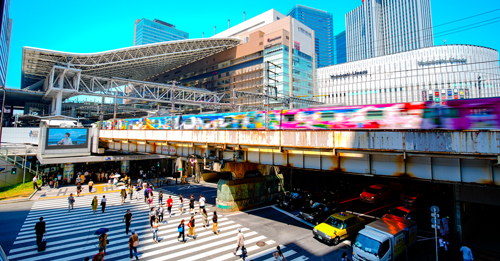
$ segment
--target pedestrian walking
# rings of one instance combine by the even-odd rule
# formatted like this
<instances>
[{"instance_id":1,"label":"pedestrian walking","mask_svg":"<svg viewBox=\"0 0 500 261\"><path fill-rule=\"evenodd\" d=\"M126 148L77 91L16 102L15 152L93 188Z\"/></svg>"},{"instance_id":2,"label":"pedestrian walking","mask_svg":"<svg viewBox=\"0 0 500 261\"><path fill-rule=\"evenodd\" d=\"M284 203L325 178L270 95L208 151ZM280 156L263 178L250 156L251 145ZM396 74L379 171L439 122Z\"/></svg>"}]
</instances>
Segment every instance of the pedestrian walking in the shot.
<instances>
[{"instance_id":1,"label":"pedestrian walking","mask_svg":"<svg viewBox=\"0 0 500 261\"><path fill-rule=\"evenodd\" d=\"M54 188L57 189L59 185L59 179L60 178L56 177L54 179Z\"/></svg>"},{"instance_id":2,"label":"pedestrian walking","mask_svg":"<svg viewBox=\"0 0 500 261\"><path fill-rule=\"evenodd\" d=\"M136 234L134 229L133 229L130 231L132 235L130 236L129 240L130 258L132 258L134 252L135 259L138 260L137 248L139 243L139 238L137 234Z\"/></svg>"},{"instance_id":3,"label":"pedestrian walking","mask_svg":"<svg viewBox=\"0 0 500 261\"><path fill-rule=\"evenodd\" d=\"M81 188L81 183L78 183L77 186L77 197L79 197L81 192L82 186Z\"/></svg>"},{"instance_id":4,"label":"pedestrian walking","mask_svg":"<svg viewBox=\"0 0 500 261\"><path fill-rule=\"evenodd\" d=\"M163 202L163 193L161 189L159 193L159 199L158 197L159 204L161 204L162 206Z\"/></svg>"},{"instance_id":5,"label":"pedestrian walking","mask_svg":"<svg viewBox=\"0 0 500 261\"><path fill-rule=\"evenodd\" d=\"M169 194L169 198L167 200L167 208L169 215L170 218L171 216L171 212L173 204L173 201L170 195Z\"/></svg>"},{"instance_id":6,"label":"pedestrian walking","mask_svg":"<svg viewBox=\"0 0 500 261\"><path fill-rule=\"evenodd\" d=\"M130 199L132 201L134 189L132 186L130 186L128 187Z\"/></svg>"},{"instance_id":7,"label":"pedestrian walking","mask_svg":"<svg viewBox=\"0 0 500 261\"><path fill-rule=\"evenodd\" d=\"M44 221L43 222L43 217L40 217L39 219L40 221L36 223L35 228L34 227L36 234L36 245L40 245L39 244L42 240L44 233L46 233L46 225Z\"/></svg>"},{"instance_id":8,"label":"pedestrian walking","mask_svg":"<svg viewBox=\"0 0 500 261\"><path fill-rule=\"evenodd\" d=\"M180 215L184 214L183 213L183 199L182 194L180 194L179 199L180 200L179 207Z\"/></svg>"},{"instance_id":9,"label":"pedestrian walking","mask_svg":"<svg viewBox=\"0 0 500 261\"><path fill-rule=\"evenodd\" d=\"M104 260L105 252L103 252L104 250L105 249L101 248L99 249L99 253L94 256L92 260L93 261L102 261Z\"/></svg>"},{"instance_id":10,"label":"pedestrian walking","mask_svg":"<svg viewBox=\"0 0 500 261\"><path fill-rule=\"evenodd\" d=\"M439 259L442 260L447 260L448 258L448 248L449 242L442 237L440 237L439 240Z\"/></svg>"},{"instance_id":11,"label":"pedestrian walking","mask_svg":"<svg viewBox=\"0 0 500 261\"><path fill-rule=\"evenodd\" d=\"M195 213L196 215L195 209L194 211L194 206L195 200L193 196L194 195L191 195L189 201L189 213L190 215L192 210L194 215Z\"/></svg>"},{"instance_id":12,"label":"pedestrian walking","mask_svg":"<svg viewBox=\"0 0 500 261\"><path fill-rule=\"evenodd\" d=\"M158 231L159 227L158 218L155 218L155 220L152 225L153 239L156 243L160 243L158 241Z\"/></svg>"},{"instance_id":13,"label":"pedestrian walking","mask_svg":"<svg viewBox=\"0 0 500 261\"><path fill-rule=\"evenodd\" d=\"M72 210L74 205L75 200L72 193L70 193L70 196L68 198L68 210L69 212L71 208Z\"/></svg>"},{"instance_id":14,"label":"pedestrian walking","mask_svg":"<svg viewBox=\"0 0 500 261\"><path fill-rule=\"evenodd\" d=\"M94 213L95 213L97 209L98 201L97 196L94 196L94 197L91 204L93 212Z\"/></svg>"},{"instance_id":15,"label":"pedestrian walking","mask_svg":"<svg viewBox=\"0 0 500 261\"><path fill-rule=\"evenodd\" d=\"M213 222L213 232L217 235L219 235L218 230L218 217L216 211L214 211L212 220Z\"/></svg>"},{"instance_id":16,"label":"pedestrian walking","mask_svg":"<svg viewBox=\"0 0 500 261\"><path fill-rule=\"evenodd\" d=\"M460 250L463 254L463 260L466 261L472 261L474 259L472 253L471 249L466 245L468 244L466 244L460 248Z\"/></svg>"},{"instance_id":17,"label":"pedestrian walking","mask_svg":"<svg viewBox=\"0 0 500 261\"><path fill-rule=\"evenodd\" d=\"M280 246L277 246L277 252L274 252L273 255L276 261L286 261L286 260L280 248ZM344 257L344 255L342 255L342 258L345 258ZM348 260L343 260L343 259L342 260L342 261L346 261ZM345 252L344 254L347 256L347 255Z\"/></svg>"},{"instance_id":18,"label":"pedestrian walking","mask_svg":"<svg viewBox=\"0 0 500 261\"><path fill-rule=\"evenodd\" d=\"M75 184L81 183L82 181L80 177L80 175L77 175L76 179L76 183Z\"/></svg>"},{"instance_id":19,"label":"pedestrian walking","mask_svg":"<svg viewBox=\"0 0 500 261\"><path fill-rule=\"evenodd\" d=\"M88 184L89 192L90 194L92 191L92 190L94 183L91 179Z\"/></svg>"},{"instance_id":20,"label":"pedestrian walking","mask_svg":"<svg viewBox=\"0 0 500 261\"><path fill-rule=\"evenodd\" d=\"M349 261L348 258L348 254L345 252L343 252L341 259L341 261ZM278 247L279 249L279 246Z\"/></svg>"},{"instance_id":21,"label":"pedestrian walking","mask_svg":"<svg viewBox=\"0 0 500 261\"><path fill-rule=\"evenodd\" d=\"M125 189L121 189L121 193L120 191L122 202L121 204L123 205L126 199L127 193L126 195L126 191Z\"/></svg>"},{"instance_id":22,"label":"pedestrian walking","mask_svg":"<svg viewBox=\"0 0 500 261\"><path fill-rule=\"evenodd\" d=\"M107 235L106 233L99 235L99 247L103 249L104 251L104 253L106 253L107 243L108 245Z\"/></svg>"},{"instance_id":23,"label":"pedestrian walking","mask_svg":"<svg viewBox=\"0 0 500 261\"><path fill-rule=\"evenodd\" d=\"M233 251L233 253L235 256L240 247L242 248L242 252L244 256L245 249L244 244L244 236L242 232L241 233L241 228L238 228L237 231L238 231L237 240L237 247L235 251Z\"/></svg>"},{"instance_id":24,"label":"pedestrian walking","mask_svg":"<svg viewBox=\"0 0 500 261\"><path fill-rule=\"evenodd\" d=\"M208 215L205 208L204 210L203 208L202 213L202 219L203 225L207 231L208 228Z\"/></svg>"},{"instance_id":25,"label":"pedestrian walking","mask_svg":"<svg viewBox=\"0 0 500 261\"><path fill-rule=\"evenodd\" d=\"M157 211L157 216L160 223L163 222L164 210L164 208L162 204L159 204Z\"/></svg>"},{"instance_id":26,"label":"pedestrian walking","mask_svg":"<svg viewBox=\"0 0 500 261\"><path fill-rule=\"evenodd\" d=\"M38 189L37 180L38 182L38 180L36 176L35 176L32 181L33 183L33 189L39 190Z\"/></svg>"},{"instance_id":27,"label":"pedestrian walking","mask_svg":"<svg viewBox=\"0 0 500 261\"><path fill-rule=\"evenodd\" d=\"M105 211L107 198L106 200L105 196L104 194L101 200L101 208L103 214Z\"/></svg>"},{"instance_id":28,"label":"pedestrian walking","mask_svg":"<svg viewBox=\"0 0 500 261\"><path fill-rule=\"evenodd\" d=\"M135 188L136 201L137 199L138 201L139 196L139 192L141 189L141 188L138 183Z\"/></svg>"},{"instance_id":29,"label":"pedestrian walking","mask_svg":"<svg viewBox=\"0 0 500 261\"><path fill-rule=\"evenodd\" d=\"M199 213L201 213L202 209L205 209L205 205L206 199L202 196L204 195L200 194L199 203Z\"/></svg>"},{"instance_id":30,"label":"pedestrian walking","mask_svg":"<svg viewBox=\"0 0 500 261\"><path fill-rule=\"evenodd\" d=\"M188 232L188 236L192 236L192 237L195 241L196 237L195 230L195 221L194 216L191 216L191 218L189 222L188 223L189 230Z\"/></svg>"},{"instance_id":31,"label":"pedestrian walking","mask_svg":"<svg viewBox=\"0 0 500 261\"><path fill-rule=\"evenodd\" d=\"M153 207L151 207L151 210L149 214L150 225L152 228L154 220L157 218L155 208Z\"/></svg>"},{"instance_id":32,"label":"pedestrian walking","mask_svg":"<svg viewBox=\"0 0 500 261\"><path fill-rule=\"evenodd\" d=\"M131 223L132 217L133 216L130 211L129 209L128 209L122 220L122 223L124 223L125 221L126 231L127 236L128 234Z\"/></svg>"},{"instance_id":33,"label":"pedestrian walking","mask_svg":"<svg viewBox=\"0 0 500 261\"><path fill-rule=\"evenodd\" d=\"M144 191L144 202L146 203L150 203L148 202L149 196L149 192L147 188L145 188Z\"/></svg>"},{"instance_id":34,"label":"pedestrian walking","mask_svg":"<svg viewBox=\"0 0 500 261\"><path fill-rule=\"evenodd\" d=\"M155 206L153 206L154 202L154 201L152 197L151 196L148 200L148 203L150 208L153 207Z\"/></svg>"},{"instance_id":35,"label":"pedestrian walking","mask_svg":"<svg viewBox=\"0 0 500 261\"><path fill-rule=\"evenodd\" d=\"M182 219L180 225L179 223L178 230L179 234L177 239L179 242L179 240L182 235L182 242L185 243L185 238L184 227L185 229L184 221L185 223L184 219Z\"/></svg>"}]
</instances>

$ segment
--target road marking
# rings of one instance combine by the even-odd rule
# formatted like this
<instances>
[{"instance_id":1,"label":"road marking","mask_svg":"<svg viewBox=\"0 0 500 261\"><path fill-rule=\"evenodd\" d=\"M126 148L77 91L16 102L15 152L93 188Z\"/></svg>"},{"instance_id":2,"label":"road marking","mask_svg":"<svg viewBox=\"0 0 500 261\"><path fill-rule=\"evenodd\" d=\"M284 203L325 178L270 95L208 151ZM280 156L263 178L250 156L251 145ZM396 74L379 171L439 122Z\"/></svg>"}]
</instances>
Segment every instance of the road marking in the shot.
<instances>
[{"instance_id":1,"label":"road marking","mask_svg":"<svg viewBox=\"0 0 500 261\"><path fill-rule=\"evenodd\" d=\"M240 211L236 213L228 215L226 215L226 217L231 216L242 214L249 212L263 209L271 207L273 207L276 205L269 205L271 206L267 206L259 208L242 211Z\"/></svg>"},{"instance_id":2,"label":"road marking","mask_svg":"<svg viewBox=\"0 0 500 261\"><path fill-rule=\"evenodd\" d=\"M267 250L262 251L246 258L247 259L252 260L260 258L266 255L270 254L276 250L274 249L270 249L272 250L267 249ZM281 250L285 249L287 247L283 245L279 245Z\"/></svg>"},{"instance_id":3,"label":"road marking","mask_svg":"<svg viewBox=\"0 0 500 261\"><path fill-rule=\"evenodd\" d=\"M273 207L274 209L279 211L289 216L294 219L307 225L314 228L315 226L312 224L299 218L288 212L280 209L274 206Z\"/></svg>"},{"instance_id":4,"label":"road marking","mask_svg":"<svg viewBox=\"0 0 500 261\"><path fill-rule=\"evenodd\" d=\"M395 204L399 202L397 201L392 203L391 203L387 205L374 209L364 213L363 214L351 211L351 213L357 215L361 217L363 217L363 216L375 219L380 219L379 217L368 215L367 214L378 210L389 206Z\"/></svg>"},{"instance_id":5,"label":"road marking","mask_svg":"<svg viewBox=\"0 0 500 261\"><path fill-rule=\"evenodd\" d=\"M360 198L358 197L351 199L340 202L340 203L344 203L349 202Z\"/></svg>"}]
</instances>

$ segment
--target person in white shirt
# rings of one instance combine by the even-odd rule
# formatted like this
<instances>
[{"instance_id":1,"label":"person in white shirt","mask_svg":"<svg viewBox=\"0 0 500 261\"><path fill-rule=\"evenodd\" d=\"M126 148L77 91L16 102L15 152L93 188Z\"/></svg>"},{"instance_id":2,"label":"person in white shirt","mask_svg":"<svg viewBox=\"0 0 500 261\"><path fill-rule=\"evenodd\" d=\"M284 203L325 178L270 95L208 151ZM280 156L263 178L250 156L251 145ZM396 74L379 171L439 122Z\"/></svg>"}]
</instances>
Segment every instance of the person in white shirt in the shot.
<instances>
[{"instance_id":1,"label":"person in white shirt","mask_svg":"<svg viewBox=\"0 0 500 261\"><path fill-rule=\"evenodd\" d=\"M73 145L71 138L68 137L70 137L70 133L65 133L65 138L61 139L57 144L58 145Z\"/></svg>"},{"instance_id":2,"label":"person in white shirt","mask_svg":"<svg viewBox=\"0 0 500 261\"><path fill-rule=\"evenodd\" d=\"M200 215L202 213L202 209L205 209L205 205L206 199L202 196L204 195L200 194L199 203L199 211Z\"/></svg>"},{"instance_id":3,"label":"person in white shirt","mask_svg":"<svg viewBox=\"0 0 500 261\"><path fill-rule=\"evenodd\" d=\"M36 176L33 178L33 189L38 189L37 180L38 180Z\"/></svg>"}]
</instances>

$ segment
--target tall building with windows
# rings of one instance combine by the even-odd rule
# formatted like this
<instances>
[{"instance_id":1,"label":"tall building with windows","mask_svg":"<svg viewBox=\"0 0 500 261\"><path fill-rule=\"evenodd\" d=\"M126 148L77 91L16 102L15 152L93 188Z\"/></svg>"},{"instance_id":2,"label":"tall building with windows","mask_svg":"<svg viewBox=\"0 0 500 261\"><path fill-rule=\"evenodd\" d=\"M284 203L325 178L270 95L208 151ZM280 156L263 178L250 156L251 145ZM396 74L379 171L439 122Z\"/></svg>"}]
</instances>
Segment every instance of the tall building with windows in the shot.
<instances>
[{"instance_id":1,"label":"tall building with windows","mask_svg":"<svg viewBox=\"0 0 500 261\"><path fill-rule=\"evenodd\" d=\"M169 41L181 40L189 38L189 34L174 27L176 26L157 19L155 19L152 21L144 18L142 19L137 19L135 23L134 34L134 46Z\"/></svg>"},{"instance_id":2,"label":"tall building with windows","mask_svg":"<svg viewBox=\"0 0 500 261\"><path fill-rule=\"evenodd\" d=\"M0 8L0 15L1 13L0 22L0 87L5 87L6 85L7 70L8 64L9 52L12 27L12 19L9 18L9 14L10 0L2 0Z\"/></svg>"},{"instance_id":3,"label":"tall building with windows","mask_svg":"<svg viewBox=\"0 0 500 261\"><path fill-rule=\"evenodd\" d=\"M335 36L336 51L335 49L336 56L336 64L344 63L347 62L346 42L346 35L345 31L344 31L340 33L336 35Z\"/></svg>"},{"instance_id":4,"label":"tall building with windows","mask_svg":"<svg viewBox=\"0 0 500 261\"><path fill-rule=\"evenodd\" d=\"M346 31L346 39L347 61L353 61L380 56L421 48L433 46L433 36L431 10L430 0L400 0L396 1L380 0L364 0L360 6L345 15Z\"/></svg>"},{"instance_id":5,"label":"tall building with windows","mask_svg":"<svg viewBox=\"0 0 500 261\"><path fill-rule=\"evenodd\" d=\"M335 44L333 32L333 21L332 14L325 11L320 10L300 5L296 5L287 14L310 28L315 31L315 42L316 64L317 68L333 65L336 63L335 58Z\"/></svg>"}]
</instances>

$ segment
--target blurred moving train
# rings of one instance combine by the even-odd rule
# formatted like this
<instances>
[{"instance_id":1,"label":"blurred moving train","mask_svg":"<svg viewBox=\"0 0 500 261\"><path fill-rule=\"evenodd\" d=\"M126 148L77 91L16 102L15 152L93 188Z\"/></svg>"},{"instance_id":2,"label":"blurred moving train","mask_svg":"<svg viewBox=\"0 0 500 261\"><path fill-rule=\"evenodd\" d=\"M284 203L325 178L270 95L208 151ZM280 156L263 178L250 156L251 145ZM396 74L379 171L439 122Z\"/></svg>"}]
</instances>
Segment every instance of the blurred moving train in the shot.
<instances>
[{"instance_id":1,"label":"blurred moving train","mask_svg":"<svg viewBox=\"0 0 500 261\"><path fill-rule=\"evenodd\" d=\"M284 110L273 110L269 112L269 129L273 130L290 129L393 129L457 129L461 130L468 129L500 129L500 98L481 98L474 99L450 100L437 105L432 102L423 102L331 107L307 108ZM265 129L265 111L252 111L209 114L199 114L176 116L140 118L113 120L106 121L101 125L103 129L118 129L122 130L141 129L159 130L164 129L243 129L254 130Z\"/></svg>"}]
</instances>

